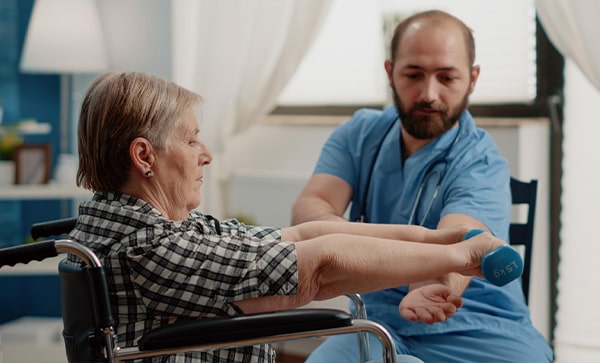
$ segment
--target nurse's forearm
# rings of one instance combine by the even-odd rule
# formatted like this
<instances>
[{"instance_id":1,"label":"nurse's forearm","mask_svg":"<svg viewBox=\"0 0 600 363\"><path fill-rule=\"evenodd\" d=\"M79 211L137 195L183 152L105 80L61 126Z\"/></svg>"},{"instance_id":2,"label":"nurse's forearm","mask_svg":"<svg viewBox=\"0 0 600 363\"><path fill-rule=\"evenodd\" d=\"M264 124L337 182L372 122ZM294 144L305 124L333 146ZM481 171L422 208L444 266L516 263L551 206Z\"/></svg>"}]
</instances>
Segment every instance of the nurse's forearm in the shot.
<instances>
[{"instance_id":1,"label":"nurse's forearm","mask_svg":"<svg viewBox=\"0 0 600 363\"><path fill-rule=\"evenodd\" d=\"M342 215L338 215L331 205L321 198L313 196L302 196L294 203L293 211L292 224L297 224L309 221L335 221L333 222L348 221Z\"/></svg>"}]
</instances>

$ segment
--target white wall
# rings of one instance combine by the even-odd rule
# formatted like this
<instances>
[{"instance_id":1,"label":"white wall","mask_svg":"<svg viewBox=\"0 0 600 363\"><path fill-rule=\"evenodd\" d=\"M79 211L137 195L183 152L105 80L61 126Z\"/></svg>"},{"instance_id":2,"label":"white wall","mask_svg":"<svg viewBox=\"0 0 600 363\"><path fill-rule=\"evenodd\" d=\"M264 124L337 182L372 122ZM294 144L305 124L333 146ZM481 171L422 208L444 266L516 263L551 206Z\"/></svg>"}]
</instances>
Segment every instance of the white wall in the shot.
<instances>
[{"instance_id":1,"label":"white wall","mask_svg":"<svg viewBox=\"0 0 600 363\"><path fill-rule=\"evenodd\" d=\"M98 2L98 8L104 33L111 70L128 71L141 71L151 73L168 79L172 76L171 41L171 2L167 0L103 0Z\"/></svg>"},{"instance_id":2,"label":"white wall","mask_svg":"<svg viewBox=\"0 0 600 363\"><path fill-rule=\"evenodd\" d=\"M563 166L564 176L562 181L563 193L561 200L562 207L560 235L561 239L558 290L557 326L555 332L555 342L556 362L600 362L600 293L598 289L600 279L596 270L600 248L597 235L598 209L600 202L600 177L598 143L600 132L600 122L597 109L600 102L600 92L591 85L572 62L567 60L565 92L564 151Z\"/></svg>"},{"instance_id":3,"label":"white wall","mask_svg":"<svg viewBox=\"0 0 600 363\"><path fill-rule=\"evenodd\" d=\"M321 148L329 134L333 131L333 126L296 125L292 126L259 124L242 134L235 137L226 144L226 155L231 170L229 205L229 215L242 214L252 216L258 224L281 226L289 225L291 216L290 209L294 200L311 174L319 155ZM267 190L269 195L264 195Z\"/></svg>"},{"instance_id":4,"label":"white wall","mask_svg":"<svg viewBox=\"0 0 600 363\"><path fill-rule=\"evenodd\" d=\"M150 73L168 79L172 76L171 41L171 4L169 0L97 0L98 10L105 39L109 62L109 71L137 71ZM72 81L70 121L72 130L71 135L71 145L77 145L77 135L76 131L81 102L88 87L97 74L72 74Z\"/></svg>"}]
</instances>

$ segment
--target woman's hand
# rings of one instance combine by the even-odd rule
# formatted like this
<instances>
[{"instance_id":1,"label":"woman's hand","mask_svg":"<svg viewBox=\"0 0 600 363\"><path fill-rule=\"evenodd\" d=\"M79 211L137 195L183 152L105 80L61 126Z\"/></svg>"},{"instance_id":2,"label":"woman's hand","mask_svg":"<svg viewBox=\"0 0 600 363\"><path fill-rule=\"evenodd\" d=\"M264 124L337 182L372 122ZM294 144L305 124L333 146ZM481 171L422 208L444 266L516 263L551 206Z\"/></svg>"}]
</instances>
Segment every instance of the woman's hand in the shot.
<instances>
[{"instance_id":1,"label":"woman's hand","mask_svg":"<svg viewBox=\"0 0 600 363\"><path fill-rule=\"evenodd\" d=\"M507 243L487 232L482 232L462 242L449 246L456 248L459 258L465 258L465 265L464 269L456 271L466 276L471 276L484 277L482 272L481 265L483 257L499 247L506 246Z\"/></svg>"}]
</instances>

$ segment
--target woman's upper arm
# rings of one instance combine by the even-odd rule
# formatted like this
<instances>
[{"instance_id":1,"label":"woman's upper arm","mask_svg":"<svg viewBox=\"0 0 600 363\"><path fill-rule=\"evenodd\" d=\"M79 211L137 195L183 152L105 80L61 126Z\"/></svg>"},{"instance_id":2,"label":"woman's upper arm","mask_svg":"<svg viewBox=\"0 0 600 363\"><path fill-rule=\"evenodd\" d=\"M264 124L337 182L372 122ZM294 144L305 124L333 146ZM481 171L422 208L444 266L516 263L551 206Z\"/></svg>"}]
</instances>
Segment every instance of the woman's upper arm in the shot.
<instances>
[{"instance_id":1,"label":"woman's upper arm","mask_svg":"<svg viewBox=\"0 0 600 363\"><path fill-rule=\"evenodd\" d=\"M276 295L264 296L237 301L238 306L246 313L251 313L289 309L296 308L312 301L318 293L320 288L320 277L319 273L323 258L321 246L313 240L294 244L295 249L297 272L297 288L295 294Z\"/></svg>"}]
</instances>

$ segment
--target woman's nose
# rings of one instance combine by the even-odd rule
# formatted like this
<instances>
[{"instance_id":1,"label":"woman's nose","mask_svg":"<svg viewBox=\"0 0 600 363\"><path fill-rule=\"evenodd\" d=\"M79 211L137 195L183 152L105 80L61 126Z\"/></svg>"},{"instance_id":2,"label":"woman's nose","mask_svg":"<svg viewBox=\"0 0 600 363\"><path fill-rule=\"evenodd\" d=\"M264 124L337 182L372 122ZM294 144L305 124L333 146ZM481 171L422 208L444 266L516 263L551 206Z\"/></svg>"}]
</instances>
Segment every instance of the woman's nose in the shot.
<instances>
[{"instance_id":1,"label":"woman's nose","mask_svg":"<svg viewBox=\"0 0 600 363\"><path fill-rule=\"evenodd\" d=\"M206 165L211 163L213 157L211 152L208 147L204 144L202 144L202 148L200 153L199 156L199 163L202 165Z\"/></svg>"}]
</instances>

